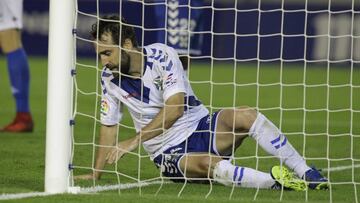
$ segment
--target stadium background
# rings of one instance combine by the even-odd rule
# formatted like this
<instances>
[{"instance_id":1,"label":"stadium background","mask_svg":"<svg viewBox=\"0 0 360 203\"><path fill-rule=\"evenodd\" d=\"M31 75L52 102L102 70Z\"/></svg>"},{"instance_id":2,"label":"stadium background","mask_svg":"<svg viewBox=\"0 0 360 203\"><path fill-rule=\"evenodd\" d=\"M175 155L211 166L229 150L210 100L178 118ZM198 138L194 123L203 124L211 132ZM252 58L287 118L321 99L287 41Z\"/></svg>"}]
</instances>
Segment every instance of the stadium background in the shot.
<instances>
[{"instance_id":1,"label":"stadium background","mask_svg":"<svg viewBox=\"0 0 360 203\"><path fill-rule=\"evenodd\" d=\"M235 21L234 1L215 1L214 8L213 29L213 57L220 58L236 58L241 60L248 59L277 59L282 54L283 59L304 59L304 47L307 46L306 59L313 60L326 60L328 54L326 33L328 32L328 4L323 1L309 2L307 8L309 12L305 19L305 12L300 9L305 9L305 1L300 0L292 1L285 1L283 6L280 0L261 1L261 16L258 10L258 1L244 1L238 1L237 9L241 11L236 14L236 30L237 38L235 43ZM24 1L24 28L23 37L25 46L30 55L47 55L48 11L48 1L44 0L32 1ZM330 39L330 51L329 56L331 60L342 60L350 58L351 43L349 35L351 31L351 1L332 0L330 8L332 12L330 24L330 35L335 36L345 36L338 38ZM123 16L132 24L141 26L142 18L142 3L123 0L122 5ZM119 1L113 0L103 0L99 2L99 14L119 13ZM162 28L163 24L156 25L154 5L145 7L144 24L145 28ZM96 0L79 0L78 9L83 12L96 14ZM78 32L86 37L89 25L95 20L79 15ZM204 8L204 31L211 31L212 9ZM210 33L205 35L203 50L203 55L210 56L212 46ZM93 53L89 44L79 43L78 55L87 57ZM145 45L157 42L156 31L145 31ZM353 58L360 61L360 39L356 38L354 42ZM360 15L358 11L354 16L354 35L360 35ZM138 38L141 43L141 30L137 29ZM205 6L211 6L211 1L205 1ZM355 5L355 10L360 11L359 5ZM282 18L282 6L286 11ZM284 34L282 44L280 32ZM258 32L261 37L258 44ZM234 46L236 46L236 52L234 55ZM307 38L305 43L304 32ZM260 17L259 32L258 23ZM30 49L36 45L36 49ZM259 48L259 58L257 53Z\"/></svg>"},{"instance_id":2,"label":"stadium background","mask_svg":"<svg viewBox=\"0 0 360 203\"><path fill-rule=\"evenodd\" d=\"M308 10L315 11L325 9L325 11L308 13L306 22L304 11L284 13L284 19L282 23L281 1L263 1L259 31L262 37L248 35L258 33L259 10L237 13L237 41L234 37L235 11L214 11L214 30L213 47L211 43L211 36L207 34L202 55L209 56L211 52L216 62L211 69L208 61L192 64L190 75L195 91L206 106L213 110L223 106L246 105L257 106L288 134L289 138L300 153L306 156L310 162L321 168L359 165L360 153L359 123L360 119L360 72L358 68L360 57L360 38L355 38L351 41L349 26L352 12L336 13L352 9L350 1L332 1L332 15L330 27L325 26L328 22L328 1L320 1L308 5ZM23 40L25 49L30 56L31 76L31 107L35 118L36 128L34 133L22 135L0 134L0 150L2 154L0 176L0 193L6 193L43 191L44 174L47 58L48 0L25 0ZM165 185L156 198L157 201L191 202L226 201L232 193L231 201L250 201L255 198L261 202L277 201L281 198L286 201L301 202L307 199L311 202L327 202L332 201L357 202L359 198L359 168L331 172L329 179L335 183L329 192L285 193L269 191L263 191L202 185L187 185L178 199L177 196L183 184ZM243 158L236 161L243 165L253 167L259 165L259 169L266 171L274 163L260 150L258 155L260 159L253 157L256 153L254 142L246 141L243 148L235 155ZM120 201L117 191L94 196L82 195L77 196L61 195L50 197L25 199L24 202L100 201ZM0 68L1 110L0 124L4 125L13 114L14 105L12 101L6 68ZM137 177L139 167L141 171L140 179L147 179L158 175L156 168L145 158L140 159L143 164L138 166L138 157L127 156L124 161L128 166L119 166L119 170L124 170L131 176ZM154 194L158 190L159 186L149 186L141 189L123 190L121 197L125 202L138 201L154 201ZM78 73L78 84L81 89L87 91L94 91L96 73L79 66ZM139 24L141 20L140 3L123 1L124 15L130 23ZM86 142L91 139L93 120L79 117L76 132L79 136L77 141ZM78 41L78 55L81 62L94 65L94 55L91 45ZM76 148L75 160L78 165L91 166L91 153L93 146ZM95 99L84 96L79 96L79 111L93 115ZM103 0L100 7L104 13L118 13L118 1ZM79 9L85 12L94 12L96 8L96 1L79 0ZM86 18L79 19L78 34L86 37L88 28L93 21ZM238 10L258 8L258 1L238 1ZM304 1L297 0L284 5L285 9L304 9ZM117 184L117 175L107 174L98 184ZM358 11L354 16L354 35L360 36L360 17ZM235 7L233 1L215 1L215 8ZM153 32L146 32L145 44L155 42L156 38ZM152 8L148 8L146 19L150 19L154 14ZM5 57L0 56L0 67L6 67ZM304 62L305 39L304 30L306 28L306 62ZM123 134L128 137L134 131L125 129ZM329 30L334 37L328 39L325 35ZM211 13L208 9L205 13L206 18L211 18ZM78 182L84 186L90 186L94 183ZM131 121L127 119L123 122L131 126ZM210 191L211 194L207 200L203 199ZM202 85L201 81L213 81ZM279 61L280 57L290 61ZM328 57L333 63L326 63ZM234 64L233 58L240 60ZM308 135L305 140L302 132ZM287 34L282 38L279 33ZM354 49L351 54L351 42ZM92 84L87 78L92 78ZM149 22L148 27L154 26ZM356 11L360 10L357 4ZM350 58L354 60L351 65ZM258 63L258 58L263 59Z\"/></svg>"}]
</instances>

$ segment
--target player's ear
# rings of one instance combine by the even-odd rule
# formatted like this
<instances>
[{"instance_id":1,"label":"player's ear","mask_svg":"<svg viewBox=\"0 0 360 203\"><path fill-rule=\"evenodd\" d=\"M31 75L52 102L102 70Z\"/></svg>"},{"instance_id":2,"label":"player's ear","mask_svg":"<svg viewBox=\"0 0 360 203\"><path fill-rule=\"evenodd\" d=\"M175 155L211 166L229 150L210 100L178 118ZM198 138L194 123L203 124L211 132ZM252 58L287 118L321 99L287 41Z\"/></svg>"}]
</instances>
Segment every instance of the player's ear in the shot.
<instances>
[{"instance_id":1,"label":"player's ear","mask_svg":"<svg viewBox=\"0 0 360 203\"><path fill-rule=\"evenodd\" d=\"M123 48L130 50L133 48L133 45L131 40L129 39L125 39L123 44Z\"/></svg>"}]
</instances>

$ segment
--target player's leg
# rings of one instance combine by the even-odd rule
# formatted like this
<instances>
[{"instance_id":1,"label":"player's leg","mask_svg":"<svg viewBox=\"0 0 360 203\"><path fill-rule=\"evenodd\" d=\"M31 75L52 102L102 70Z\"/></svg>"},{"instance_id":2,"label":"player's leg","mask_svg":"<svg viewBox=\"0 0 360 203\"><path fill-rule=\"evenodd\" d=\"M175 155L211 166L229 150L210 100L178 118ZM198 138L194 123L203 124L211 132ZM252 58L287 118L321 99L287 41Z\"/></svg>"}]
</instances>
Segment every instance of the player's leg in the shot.
<instances>
[{"instance_id":1,"label":"player's leg","mask_svg":"<svg viewBox=\"0 0 360 203\"><path fill-rule=\"evenodd\" d=\"M215 136L216 144L216 148L219 153L224 155L227 154L232 154L240 146L242 142L248 135L248 130L256 118L256 111L250 108L246 107L240 107L236 109L227 109L221 110L218 114L216 121L216 131Z\"/></svg>"},{"instance_id":2,"label":"player's leg","mask_svg":"<svg viewBox=\"0 0 360 203\"><path fill-rule=\"evenodd\" d=\"M292 169L300 177L304 177L305 173L312 170L306 163L302 156L297 152L287 139L285 135L269 120L262 114L248 107L242 107L234 109L226 109L221 111L218 116L216 131L216 146L219 153L227 153L236 149L245 137L244 132L249 132L250 137L254 138L261 147L270 154L278 157L281 161L283 163ZM328 180L322 179L323 182Z\"/></svg>"},{"instance_id":3,"label":"player's leg","mask_svg":"<svg viewBox=\"0 0 360 203\"><path fill-rule=\"evenodd\" d=\"M305 173L305 172L311 168L306 165L304 160L290 144L284 134L281 133L278 128L274 125L263 115L255 110L248 107L242 107L234 109L226 109L220 112L217 123L216 134L216 142L218 151L222 153L233 149L232 140L233 138L235 141L234 148L238 147L237 142L245 137L244 132L248 132L250 136L254 138L262 148L270 154L274 155L297 173L301 178Z\"/></svg>"},{"instance_id":4,"label":"player's leg","mask_svg":"<svg viewBox=\"0 0 360 203\"><path fill-rule=\"evenodd\" d=\"M291 189L301 191L306 189L305 182L299 179L294 178L284 167L274 167L271 172L274 174L262 172L251 168L234 165L228 160L224 160L220 157L207 154L193 154L189 153L182 157L179 165L185 177L192 179L213 180L221 184L228 186L234 186L250 188L275 189L281 189L281 184L287 189Z\"/></svg>"},{"instance_id":5,"label":"player's leg","mask_svg":"<svg viewBox=\"0 0 360 203\"><path fill-rule=\"evenodd\" d=\"M191 153L184 156L180 161L180 167L184 174L185 178L195 178L212 179L215 181L224 185L231 186L234 184L237 186L255 188L270 188L275 185L275 181L268 172L266 173L249 168L245 167L236 166L232 164L227 160L224 160L220 157L215 156L211 156L208 154L191 154Z\"/></svg>"},{"instance_id":6,"label":"player's leg","mask_svg":"<svg viewBox=\"0 0 360 203\"><path fill-rule=\"evenodd\" d=\"M14 132L28 132L33 130L33 124L30 112L29 111L29 82L30 78L28 60L25 51L22 46L21 39L22 17L22 12L23 8L22 6L23 0L2 0L0 3L0 7L3 8L2 12L2 22L0 25L0 44L3 52L6 56L8 65L8 70L11 84L12 92L16 102L16 108L17 114L13 122L1 129L1 131Z\"/></svg>"},{"instance_id":7,"label":"player's leg","mask_svg":"<svg viewBox=\"0 0 360 203\"><path fill-rule=\"evenodd\" d=\"M284 177L285 171L272 177L281 177L285 181L281 182L273 179L269 173L265 173L249 168L232 165L228 160L222 160L226 157L220 155L216 149L215 134L214 132L216 127L219 112L215 112L211 116L209 115L202 118L199 122L197 128L186 140L179 144L166 149L163 153L154 158L154 163L160 168L163 175L174 181L183 181L185 178L189 178L189 181L199 180L204 181L214 180L225 185L231 185L235 184L237 186L259 188L278 188L279 183L283 183L284 186L287 187L286 183L294 182L292 177L288 175ZM299 188L304 188L297 183L292 185L289 185L291 189L296 189L295 184Z\"/></svg>"},{"instance_id":8,"label":"player's leg","mask_svg":"<svg viewBox=\"0 0 360 203\"><path fill-rule=\"evenodd\" d=\"M7 59L8 69L11 84L12 92L16 102L16 109L17 113L16 117L13 122L8 125L2 129L3 131L14 132L21 132L32 131L33 127L33 124L29 109L29 82L30 78L28 60L24 49L22 48L21 41L20 31L17 29L10 29L6 30L0 31L0 39L1 47Z\"/></svg>"}]
</instances>

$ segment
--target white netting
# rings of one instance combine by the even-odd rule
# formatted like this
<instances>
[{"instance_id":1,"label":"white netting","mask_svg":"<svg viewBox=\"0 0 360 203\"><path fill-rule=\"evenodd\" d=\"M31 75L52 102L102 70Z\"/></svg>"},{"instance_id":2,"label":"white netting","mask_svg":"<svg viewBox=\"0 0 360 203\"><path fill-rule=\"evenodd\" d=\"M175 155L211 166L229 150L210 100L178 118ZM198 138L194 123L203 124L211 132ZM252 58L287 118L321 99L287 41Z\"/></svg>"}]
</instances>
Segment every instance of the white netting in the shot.
<instances>
[{"instance_id":1,"label":"white netting","mask_svg":"<svg viewBox=\"0 0 360 203\"><path fill-rule=\"evenodd\" d=\"M96 152L99 148L100 104L101 91L100 82L101 64L95 53L92 40L88 34L92 23L99 21L102 15L112 13L127 17L128 24L135 27L140 46L155 42L161 42L180 47L182 55L190 57L188 74L195 93L211 113L223 108L245 105L254 107L270 118L287 136L297 150L306 160L324 171L331 184L330 189L322 193L323 200L332 202L337 200L345 190L351 191L351 201L358 202L358 196L360 153L360 88L360 5L355 1L323 1L316 3L301 0L292 2L283 1L207 1L197 4L192 1L183 4L176 1L102 1L78 1L77 14L77 49L74 120L73 166L76 175L95 171ZM179 196L188 188L198 188L187 183L167 187L167 178L163 177L144 151L140 148L126 156L113 166L107 165L100 171L104 174L101 180L92 182L92 186L110 184L134 184L128 187L139 187L140 194L145 182L159 181L160 185L152 192L159 194L170 191ZM235 163L265 171L272 165L278 164L275 158L265 153L249 138L234 153L233 157ZM117 141L136 135L129 113L125 112L123 121L119 123ZM236 198L235 187L229 187L230 192L219 193L217 184L214 188L211 184L208 188L199 187L207 196L213 193ZM294 198L307 200L315 195L307 192ZM257 190L248 197L255 199L262 195L263 190ZM201 17L196 21L191 18L197 15L197 11L201 11ZM197 50L193 45L198 43L202 44L201 49ZM157 18L162 9L164 19ZM190 15L181 16L185 9ZM280 199L287 195L280 193ZM118 186L111 189L127 188ZM79 184L88 185L79 180ZM79 57L86 54L87 58Z\"/></svg>"}]
</instances>

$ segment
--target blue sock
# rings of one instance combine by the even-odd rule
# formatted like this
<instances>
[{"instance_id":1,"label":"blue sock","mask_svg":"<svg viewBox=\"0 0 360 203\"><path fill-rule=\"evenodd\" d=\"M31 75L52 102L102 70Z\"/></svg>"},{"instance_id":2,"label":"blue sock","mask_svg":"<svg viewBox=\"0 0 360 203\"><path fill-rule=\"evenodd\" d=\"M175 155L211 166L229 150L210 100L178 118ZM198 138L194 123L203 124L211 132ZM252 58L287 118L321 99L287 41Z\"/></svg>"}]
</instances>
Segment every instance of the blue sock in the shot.
<instances>
[{"instance_id":1,"label":"blue sock","mask_svg":"<svg viewBox=\"0 0 360 203\"><path fill-rule=\"evenodd\" d=\"M13 96L15 97L16 103L16 112L29 112L29 82L30 78L28 61L24 48L20 48L7 54L7 58L8 68L10 79Z\"/></svg>"}]
</instances>

